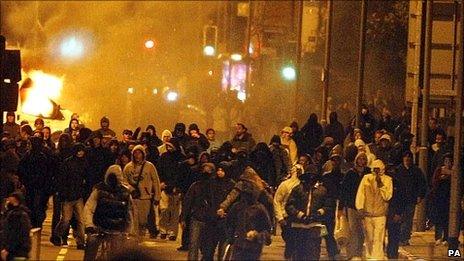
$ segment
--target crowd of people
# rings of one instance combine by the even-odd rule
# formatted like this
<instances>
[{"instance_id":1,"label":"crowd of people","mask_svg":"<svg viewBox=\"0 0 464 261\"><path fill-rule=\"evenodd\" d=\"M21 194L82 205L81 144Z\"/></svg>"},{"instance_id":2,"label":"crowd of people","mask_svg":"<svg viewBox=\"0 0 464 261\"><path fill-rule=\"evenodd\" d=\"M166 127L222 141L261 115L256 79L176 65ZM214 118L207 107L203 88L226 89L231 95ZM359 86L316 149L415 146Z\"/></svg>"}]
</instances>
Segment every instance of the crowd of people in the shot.
<instances>
[{"instance_id":1,"label":"crowd of people","mask_svg":"<svg viewBox=\"0 0 464 261\"><path fill-rule=\"evenodd\" d=\"M207 129L204 135L196 124L177 123L172 131L164 129L159 137L153 124L144 129L124 130L120 138L110 128L110 120L104 116L101 120L101 128L93 131L81 124L77 117L73 118L56 143L52 140L50 127L44 126L44 120L38 117L32 126L25 122L17 125L14 112L9 112L2 132L0 160L0 197L3 202L0 244L2 259L9 260L15 257L27 257L30 247L28 232L31 227L43 227L50 196L53 203L51 242L56 246L67 245L70 226L78 249L86 249L85 260L94 260L99 243L98 232L102 230L119 231L134 235L138 242L143 241L145 236L175 241L179 234L179 223L182 230L180 251L188 251L188 260L206 259L212 261L216 251L221 261L228 243L232 244L232 259L259 260L264 245L269 245L279 225L286 245L283 258L299 260L319 260L321 249L321 240L325 240L329 259L341 259L341 247L346 248L346 259L366 258L373 259L398 258L398 246L410 244L415 205L427 199L427 217L435 227L436 244L446 244L452 161L450 140L434 118L429 121L429 167L426 176L414 163L415 151L411 151L410 121L406 114L394 119L387 114L378 119L372 116L367 108L363 108L359 125L353 119L347 126L338 121L336 112L331 112L328 124L322 127L316 114L312 114L300 130L298 122L291 122L267 142L256 142L243 123L236 124L236 132L230 140L221 143L216 137L214 129ZM336 224L346 220L343 229L350 231L348 241L343 244L336 234ZM386 232L388 230L388 243L384 251Z\"/></svg>"}]
</instances>

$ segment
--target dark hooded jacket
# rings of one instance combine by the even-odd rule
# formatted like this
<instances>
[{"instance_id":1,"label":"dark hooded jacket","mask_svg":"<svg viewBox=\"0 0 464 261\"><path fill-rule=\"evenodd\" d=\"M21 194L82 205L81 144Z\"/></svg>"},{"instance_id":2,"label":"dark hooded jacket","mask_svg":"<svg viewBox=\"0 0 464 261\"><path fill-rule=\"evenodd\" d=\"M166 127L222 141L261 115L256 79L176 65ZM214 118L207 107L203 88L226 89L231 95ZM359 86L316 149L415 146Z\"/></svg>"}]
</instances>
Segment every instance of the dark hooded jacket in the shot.
<instances>
[{"instance_id":1,"label":"dark hooded jacket","mask_svg":"<svg viewBox=\"0 0 464 261\"><path fill-rule=\"evenodd\" d=\"M324 136L328 137L332 137L334 140L335 144L342 144L343 146L343 143L345 136L344 128L342 124L338 121L337 113L335 112L331 112L329 117L330 121L330 122L326 127L324 132Z\"/></svg>"},{"instance_id":2,"label":"dark hooded jacket","mask_svg":"<svg viewBox=\"0 0 464 261\"><path fill-rule=\"evenodd\" d=\"M86 198L89 196L92 190L93 186L103 181L105 173L109 166L110 166L114 163L113 158L111 151L107 148L103 148L101 145L97 147L94 145L92 140L90 140L90 147L87 151L86 156L88 163L89 171L86 178Z\"/></svg>"},{"instance_id":3,"label":"dark hooded jacket","mask_svg":"<svg viewBox=\"0 0 464 261\"><path fill-rule=\"evenodd\" d=\"M172 131L173 136L170 141L176 148L178 150L184 153L187 148L187 144L189 140L189 136L185 133L186 128L184 123L177 123L175 126L173 133ZM181 133L183 134L178 134Z\"/></svg>"},{"instance_id":4,"label":"dark hooded jacket","mask_svg":"<svg viewBox=\"0 0 464 261\"><path fill-rule=\"evenodd\" d=\"M85 156L81 158L77 157L77 153L80 151L85 150L85 146L81 143L77 143L73 145L73 155L65 160L62 165L60 174L58 178L58 193L60 200L65 202L74 201L84 197L84 193L86 178L89 171L89 166Z\"/></svg>"},{"instance_id":5,"label":"dark hooded jacket","mask_svg":"<svg viewBox=\"0 0 464 261\"><path fill-rule=\"evenodd\" d=\"M204 134L200 133L200 131L197 125L195 124L191 124L189 127L189 132L192 130L196 130L199 136L198 138L192 136L188 136L188 139L186 144L186 148L196 147L196 151L200 152L205 151L209 148L210 144L208 140Z\"/></svg>"},{"instance_id":6,"label":"dark hooded jacket","mask_svg":"<svg viewBox=\"0 0 464 261\"><path fill-rule=\"evenodd\" d=\"M254 148L256 144L256 142L253 138L251 134L247 132L245 132L241 138L239 135L235 135L233 139L231 141L232 147L238 150L242 150L248 153L250 153Z\"/></svg>"},{"instance_id":7,"label":"dark hooded jacket","mask_svg":"<svg viewBox=\"0 0 464 261\"><path fill-rule=\"evenodd\" d=\"M317 148L322 142L323 134L323 130L322 126L318 123L317 115L313 113L314 114L311 114L306 124L302 127L301 131L303 134L305 138L305 143L308 147L301 151L301 153L312 154L312 153L316 147Z\"/></svg>"},{"instance_id":8,"label":"dark hooded jacket","mask_svg":"<svg viewBox=\"0 0 464 261\"><path fill-rule=\"evenodd\" d=\"M16 257L29 257L29 253L31 249L31 239L29 235L31 229L30 212L24 205L22 202L19 206L10 208L6 212L4 217L2 221L2 230L0 236L0 249L6 249L9 253L8 260L12 260Z\"/></svg>"},{"instance_id":9,"label":"dark hooded jacket","mask_svg":"<svg viewBox=\"0 0 464 261\"><path fill-rule=\"evenodd\" d=\"M18 167L19 176L21 181L30 193L33 191L36 193L39 192L42 194L47 195L51 192L53 171L54 171L52 157L44 151L43 142L41 138L37 137L32 137L31 140L32 149L22 158Z\"/></svg>"},{"instance_id":10,"label":"dark hooded jacket","mask_svg":"<svg viewBox=\"0 0 464 261\"><path fill-rule=\"evenodd\" d=\"M274 156L267 145L268 144L262 143L258 143L254 151L250 155L250 159L251 165L262 179L272 186L275 186L276 172L275 167Z\"/></svg>"}]
</instances>

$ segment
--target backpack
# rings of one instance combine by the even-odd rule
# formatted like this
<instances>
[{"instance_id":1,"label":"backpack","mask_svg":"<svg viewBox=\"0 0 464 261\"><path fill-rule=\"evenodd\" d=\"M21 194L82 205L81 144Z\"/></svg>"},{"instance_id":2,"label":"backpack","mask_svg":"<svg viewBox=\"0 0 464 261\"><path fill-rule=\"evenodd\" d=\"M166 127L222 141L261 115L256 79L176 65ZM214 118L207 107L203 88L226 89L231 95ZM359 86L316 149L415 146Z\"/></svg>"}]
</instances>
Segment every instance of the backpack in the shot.
<instances>
[{"instance_id":1,"label":"backpack","mask_svg":"<svg viewBox=\"0 0 464 261\"><path fill-rule=\"evenodd\" d=\"M93 218L93 223L100 228L105 230L120 231L124 231L128 228L130 220L130 212L129 208L130 200L130 195L128 191L124 189L118 189L117 191L113 191L105 189L99 189L98 192L97 206Z\"/></svg>"}]
</instances>

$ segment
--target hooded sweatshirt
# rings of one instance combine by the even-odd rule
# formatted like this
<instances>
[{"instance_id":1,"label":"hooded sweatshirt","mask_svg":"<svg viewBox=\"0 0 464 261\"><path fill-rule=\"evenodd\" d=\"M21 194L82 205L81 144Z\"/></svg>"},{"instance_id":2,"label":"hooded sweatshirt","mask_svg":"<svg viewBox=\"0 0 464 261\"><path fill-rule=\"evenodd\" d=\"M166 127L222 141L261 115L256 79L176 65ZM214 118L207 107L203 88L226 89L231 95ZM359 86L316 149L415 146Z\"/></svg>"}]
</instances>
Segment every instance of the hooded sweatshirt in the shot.
<instances>
[{"instance_id":1,"label":"hooded sweatshirt","mask_svg":"<svg viewBox=\"0 0 464 261\"><path fill-rule=\"evenodd\" d=\"M131 232L133 228L133 205L132 200L130 197L129 190L125 184L121 167L118 165L111 165L107 170L104 178L104 182L97 184L96 189L92 191L92 192L84 207L84 213L85 227L97 227L94 223L94 215L100 198L103 197L108 201L109 198L113 203L117 201L121 202L120 205L124 205L127 201L128 205L128 218L123 226L119 226L120 222L114 222L114 217L110 217L112 213L107 213L110 215L105 215L106 219L110 222L107 223L115 225L113 227L114 231L115 230ZM113 189L109 186L108 182L108 178L109 174L114 174L121 185L116 188L118 189ZM107 204L108 207L111 204Z\"/></svg>"},{"instance_id":2,"label":"hooded sweatshirt","mask_svg":"<svg viewBox=\"0 0 464 261\"><path fill-rule=\"evenodd\" d=\"M134 159L134 152L138 150L142 152L145 159L146 155L145 148L141 145L136 145L132 151L132 161L127 164L124 169L123 173L124 179L130 186L130 191L134 190L137 183L137 181L140 177L140 181L138 187L141 193L140 199L143 200L153 199L156 201L160 201L161 193L159 177L157 171L155 167L151 162L144 160L140 163L136 163Z\"/></svg>"},{"instance_id":3,"label":"hooded sweatshirt","mask_svg":"<svg viewBox=\"0 0 464 261\"><path fill-rule=\"evenodd\" d=\"M166 152L167 152L166 142L165 144L163 141L163 144L159 146L158 147L159 154L160 156ZM161 137L163 140L163 137L169 137L171 140L173 136L171 132L171 131L168 130L164 130L162 133Z\"/></svg>"},{"instance_id":4,"label":"hooded sweatshirt","mask_svg":"<svg viewBox=\"0 0 464 261\"><path fill-rule=\"evenodd\" d=\"M363 210L365 215L369 217L376 217L387 216L389 201L392 197L393 191L393 186L391 177L385 175L385 166L381 160L375 160L372 165L373 169L378 168L380 169L380 176L381 184L378 184L376 180L376 174L374 173L366 174L362 179L357 192L355 201L356 209Z\"/></svg>"}]
</instances>

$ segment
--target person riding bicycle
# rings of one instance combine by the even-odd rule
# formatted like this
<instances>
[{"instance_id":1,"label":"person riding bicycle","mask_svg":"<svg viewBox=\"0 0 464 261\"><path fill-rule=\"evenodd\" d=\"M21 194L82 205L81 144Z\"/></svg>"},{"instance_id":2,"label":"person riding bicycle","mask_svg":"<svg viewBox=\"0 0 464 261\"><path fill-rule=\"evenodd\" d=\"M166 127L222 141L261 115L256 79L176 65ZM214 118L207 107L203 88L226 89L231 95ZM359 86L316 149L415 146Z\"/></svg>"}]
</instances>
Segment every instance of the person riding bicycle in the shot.
<instances>
[{"instance_id":1,"label":"person riding bicycle","mask_svg":"<svg viewBox=\"0 0 464 261\"><path fill-rule=\"evenodd\" d=\"M85 253L84 260L94 260L97 254L98 248L104 239L98 234L102 232L128 234L133 232L133 202L128 188L122 182L123 178L121 166L117 165L111 165L106 172L104 181L96 185L87 201L84 209L85 223L85 230L87 234L87 245Z\"/></svg>"}]
</instances>

